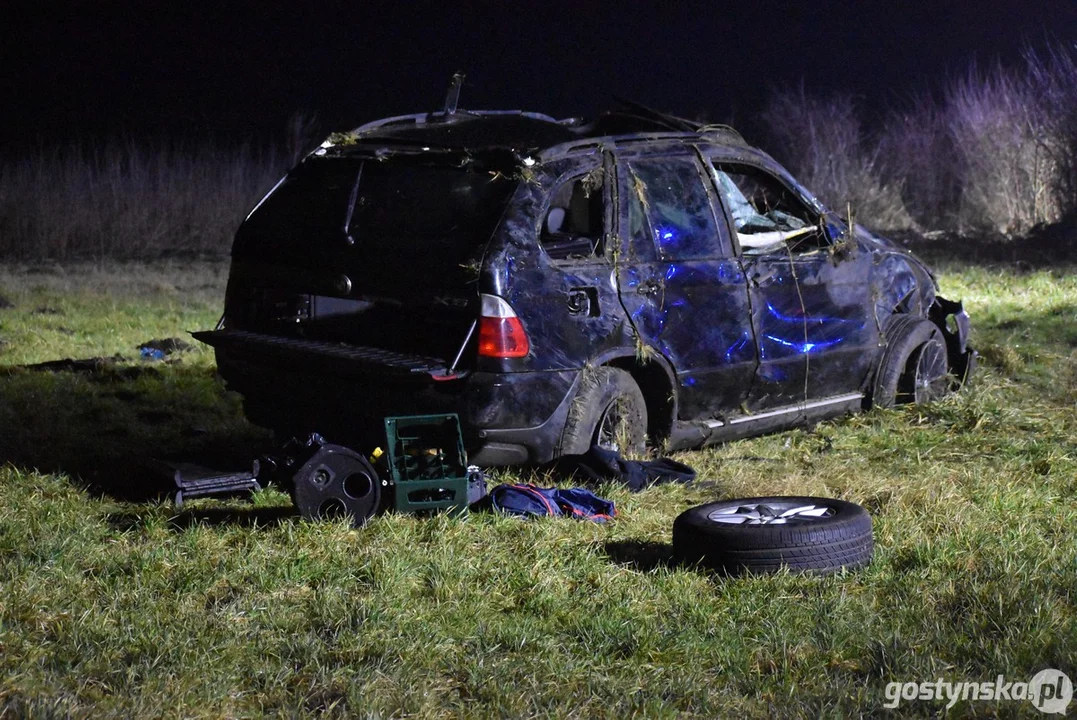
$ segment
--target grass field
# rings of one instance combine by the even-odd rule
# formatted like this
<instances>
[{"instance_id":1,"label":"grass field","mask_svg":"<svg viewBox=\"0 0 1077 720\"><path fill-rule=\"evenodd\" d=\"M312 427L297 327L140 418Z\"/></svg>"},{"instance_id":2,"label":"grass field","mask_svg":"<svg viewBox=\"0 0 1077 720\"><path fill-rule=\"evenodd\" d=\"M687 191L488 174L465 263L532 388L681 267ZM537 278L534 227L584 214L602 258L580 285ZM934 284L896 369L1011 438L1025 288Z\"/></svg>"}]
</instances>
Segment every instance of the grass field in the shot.
<instances>
[{"instance_id":1,"label":"grass field","mask_svg":"<svg viewBox=\"0 0 1077 720\"><path fill-rule=\"evenodd\" d=\"M267 489L251 503L194 501L179 512L159 498L140 461L150 457L200 457L242 466L269 436L244 422L238 401L215 380L212 356L200 347L162 363L139 360L138 344L213 326L221 309L224 264L161 264L1 268L0 353L0 717L488 716L848 716L881 713L890 681L1026 680L1048 666L1077 677L1077 281L1071 267L1018 272L987 267L943 267L944 295L965 298L983 360L975 386L932 407L877 411L807 429L676 455L708 481L696 487L657 487L635 495L610 487L599 492L616 501L621 516L608 526L560 521L523 522L479 513L464 518L381 515L361 529L299 520L285 494ZM670 524L684 508L716 498L777 493L832 495L864 504L875 516L876 561L861 573L820 578L787 575L726 579L671 563ZM948 712L959 715L1036 715L1028 702L961 701ZM124 359L92 372L17 369L24 363L119 355ZM914 701L897 708L900 714L939 715L944 703Z\"/></svg>"}]
</instances>

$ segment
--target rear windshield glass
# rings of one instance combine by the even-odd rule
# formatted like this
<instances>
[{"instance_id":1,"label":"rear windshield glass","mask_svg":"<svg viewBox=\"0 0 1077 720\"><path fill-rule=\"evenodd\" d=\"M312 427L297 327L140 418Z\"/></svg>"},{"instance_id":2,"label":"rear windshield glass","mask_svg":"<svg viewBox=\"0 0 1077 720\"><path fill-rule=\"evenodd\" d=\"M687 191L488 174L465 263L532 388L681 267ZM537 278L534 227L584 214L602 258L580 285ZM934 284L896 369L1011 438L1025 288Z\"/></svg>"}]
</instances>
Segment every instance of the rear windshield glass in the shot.
<instances>
[{"instance_id":1,"label":"rear windshield glass","mask_svg":"<svg viewBox=\"0 0 1077 720\"><path fill-rule=\"evenodd\" d=\"M350 234L357 246L372 248L384 247L397 249L410 244L420 245L433 239L453 240L453 244L473 244L488 239L499 219L515 183L504 174L493 171L476 171L453 167L395 163L389 162L328 159L308 161L293 171L284 182L249 219L247 230L265 240L276 238L298 240L297 235L310 239L315 236L343 237Z\"/></svg>"}]
</instances>

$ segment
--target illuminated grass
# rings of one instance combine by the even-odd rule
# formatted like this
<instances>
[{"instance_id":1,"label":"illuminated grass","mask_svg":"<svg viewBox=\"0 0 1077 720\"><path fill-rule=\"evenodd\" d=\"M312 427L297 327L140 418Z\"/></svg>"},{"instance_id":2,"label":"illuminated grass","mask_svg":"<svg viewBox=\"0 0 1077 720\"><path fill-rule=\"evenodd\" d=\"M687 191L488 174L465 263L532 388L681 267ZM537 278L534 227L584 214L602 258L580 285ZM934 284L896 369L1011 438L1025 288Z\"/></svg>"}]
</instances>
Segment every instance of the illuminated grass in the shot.
<instances>
[{"instance_id":1,"label":"illuminated grass","mask_svg":"<svg viewBox=\"0 0 1077 720\"><path fill-rule=\"evenodd\" d=\"M887 681L1026 679L1048 666L1076 675L1077 637L1077 451L1077 276L1060 271L1017 274L982 268L943 270L944 294L965 299L986 361L973 389L930 407L879 411L819 426L676 456L701 471L698 487L658 487L636 495L606 487L621 516L607 527L559 520L529 523L476 513L465 519L386 515L360 529L298 521L286 495L269 489L252 503L195 501L179 514L167 500L130 501L141 472L135 457L198 454L240 462L268 438L242 421L238 402L213 377L211 355L199 349L170 364L138 361L139 343L214 325L223 293L224 265L60 268L44 274L0 269L0 294L15 303L0 318L0 465L0 556L0 716L451 716L847 716L878 713ZM827 494L863 503L875 516L876 560L865 572L848 576L723 579L670 564L670 526L679 511L714 498L770 493ZM13 364L117 354L128 360L105 374L10 371ZM958 714L1028 712L1029 704L965 703ZM919 701L901 708L915 714L939 713L942 706Z\"/></svg>"}]
</instances>

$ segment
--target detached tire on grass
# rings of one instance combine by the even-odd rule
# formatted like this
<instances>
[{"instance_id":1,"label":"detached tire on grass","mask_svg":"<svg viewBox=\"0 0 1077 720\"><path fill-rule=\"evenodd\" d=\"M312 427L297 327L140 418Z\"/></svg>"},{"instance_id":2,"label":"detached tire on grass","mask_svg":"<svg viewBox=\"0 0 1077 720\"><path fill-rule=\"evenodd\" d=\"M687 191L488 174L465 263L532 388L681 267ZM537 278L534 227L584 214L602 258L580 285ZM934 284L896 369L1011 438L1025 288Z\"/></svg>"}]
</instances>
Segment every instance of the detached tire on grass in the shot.
<instances>
[{"instance_id":1,"label":"detached tire on grass","mask_svg":"<svg viewBox=\"0 0 1077 720\"><path fill-rule=\"evenodd\" d=\"M835 499L807 497L759 497L721 501L690 508L677 517L673 526L673 545L675 558L682 563L702 565L730 575L772 573L787 567L790 571L826 574L845 568L854 569L869 565L873 552L872 519L865 509L853 503Z\"/></svg>"}]
</instances>

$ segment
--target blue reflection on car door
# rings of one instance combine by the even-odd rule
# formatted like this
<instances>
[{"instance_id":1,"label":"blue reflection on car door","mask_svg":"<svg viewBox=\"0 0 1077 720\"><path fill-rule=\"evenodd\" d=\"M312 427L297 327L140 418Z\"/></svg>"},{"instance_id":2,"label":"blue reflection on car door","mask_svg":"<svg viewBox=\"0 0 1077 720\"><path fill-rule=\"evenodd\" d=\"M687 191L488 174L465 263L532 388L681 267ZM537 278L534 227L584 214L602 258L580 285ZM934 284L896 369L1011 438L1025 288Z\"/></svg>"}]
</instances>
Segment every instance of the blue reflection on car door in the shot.
<instances>
[{"instance_id":1,"label":"blue reflection on car door","mask_svg":"<svg viewBox=\"0 0 1077 720\"><path fill-rule=\"evenodd\" d=\"M703 181L697 158L687 153L681 156L656 158L621 158L618 167L619 202L624 246L617 268L621 297L642 347L641 354L656 352L668 359L677 375L679 419L686 421L735 413L745 399L756 367L756 347L752 336L746 279L723 226L714 222L713 199Z\"/></svg>"},{"instance_id":2,"label":"blue reflection on car door","mask_svg":"<svg viewBox=\"0 0 1077 720\"><path fill-rule=\"evenodd\" d=\"M878 339L877 328L873 318L869 284L871 256L868 252L849 252L839 257L824 246L796 254L783 246L773 252L744 258L759 356L759 366L748 400L748 410L756 411L860 391L869 371Z\"/></svg>"}]
</instances>

